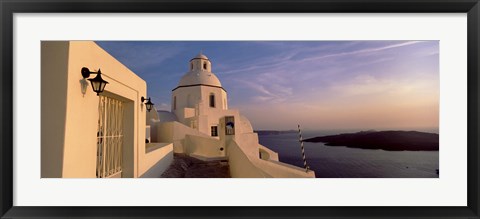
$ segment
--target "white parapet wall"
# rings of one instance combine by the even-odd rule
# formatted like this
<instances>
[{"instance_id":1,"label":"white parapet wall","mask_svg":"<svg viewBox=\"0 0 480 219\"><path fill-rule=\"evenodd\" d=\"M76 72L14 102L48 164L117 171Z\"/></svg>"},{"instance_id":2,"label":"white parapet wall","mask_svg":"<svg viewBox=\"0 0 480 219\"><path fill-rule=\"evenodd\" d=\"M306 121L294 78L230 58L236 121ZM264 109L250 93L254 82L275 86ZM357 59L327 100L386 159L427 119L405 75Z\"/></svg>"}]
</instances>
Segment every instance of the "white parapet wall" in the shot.
<instances>
[{"instance_id":1,"label":"white parapet wall","mask_svg":"<svg viewBox=\"0 0 480 219\"><path fill-rule=\"evenodd\" d=\"M252 161L248 157L237 144L232 140L228 146L228 154L229 166L230 174L232 178L269 178L272 177L268 175L263 171L252 163Z\"/></svg>"},{"instance_id":2,"label":"white parapet wall","mask_svg":"<svg viewBox=\"0 0 480 219\"><path fill-rule=\"evenodd\" d=\"M186 135L199 136L209 138L209 136L196 130L175 121L170 122L158 123L156 128L157 132L158 140L160 142L169 142L173 143L173 149L175 153L185 153L185 148L184 144Z\"/></svg>"},{"instance_id":3,"label":"white parapet wall","mask_svg":"<svg viewBox=\"0 0 480 219\"><path fill-rule=\"evenodd\" d=\"M279 157L277 152L275 152L272 150L264 146L259 144L259 150L260 158L266 160L279 161Z\"/></svg>"},{"instance_id":4,"label":"white parapet wall","mask_svg":"<svg viewBox=\"0 0 480 219\"><path fill-rule=\"evenodd\" d=\"M194 157L204 160L206 160L225 157L226 155L224 146L221 144L220 140L210 137L206 137L186 134L184 144L185 154Z\"/></svg>"},{"instance_id":5,"label":"white parapet wall","mask_svg":"<svg viewBox=\"0 0 480 219\"><path fill-rule=\"evenodd\" d=\"M173 143L146 143L146 149L145 153L142 157L143 162L140 165L140 177L145 178L156 178L160 177L162 173L166 170L173 160Z\"/></svg>"},{"instance_id":6,"label":"white parapet wall","mask_svg":"<svg viewBox=\"0 0 480 219\"><path fill-rule=\"evenodd\" d=\"M258 136L254 133L249 134L244 134L236 136L228 144L227 149L231 176L235 178L271 178L269 177L278 178L315 178L315 173L309 169L308 173L305 169L284 163L278 161L278 154L257 143L258 141ZM269 154L269 159L260 159L260 153L262 151Z\"/></svg>"}]
</instances>

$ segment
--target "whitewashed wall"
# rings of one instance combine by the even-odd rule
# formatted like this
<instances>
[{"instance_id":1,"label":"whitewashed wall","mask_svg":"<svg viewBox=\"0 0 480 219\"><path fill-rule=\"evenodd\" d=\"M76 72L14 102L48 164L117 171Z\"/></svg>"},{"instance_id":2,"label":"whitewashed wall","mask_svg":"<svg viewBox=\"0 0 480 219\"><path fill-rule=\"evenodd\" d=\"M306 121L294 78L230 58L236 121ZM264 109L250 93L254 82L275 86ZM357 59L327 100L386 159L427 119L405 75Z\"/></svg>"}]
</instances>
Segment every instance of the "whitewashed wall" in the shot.
<instances>
[{"instance_id":1,"label":"whitewashed wall","mask_svg":"<svg viewBox=\"0 0 480 219\"><path fill-rule=\"evenodd\" d=\"M98 107L99 97L93 92L89 82L86 90L82 88L82 78L81 71L82 67L86 67L95 72L100 68L102 72L102 78L109 82L102 94L123 101L125 106L124 121L123 173L124 177L138 177L146 171L140 164L146 160L145 143L146 109L140 100L142 96L147 97L146 90L146 82L93 42L89 41L79 41L59 42L42 42L42 162L42 177L71 177L75 178L90 177L95 177L96 163L96 148L98 121ZM96 76L92 74L90 78Z\"/></svg>"}]
</instances>

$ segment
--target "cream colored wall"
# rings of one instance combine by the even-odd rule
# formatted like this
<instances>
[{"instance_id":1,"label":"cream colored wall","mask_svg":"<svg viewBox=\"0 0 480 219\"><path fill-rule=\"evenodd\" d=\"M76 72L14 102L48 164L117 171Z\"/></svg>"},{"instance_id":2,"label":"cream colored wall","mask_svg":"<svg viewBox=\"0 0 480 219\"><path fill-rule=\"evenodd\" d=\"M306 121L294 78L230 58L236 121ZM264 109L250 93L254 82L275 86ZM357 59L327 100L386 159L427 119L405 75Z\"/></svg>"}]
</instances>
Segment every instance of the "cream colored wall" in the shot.
<instances>
[{"instance_id":1,"label":"cream colored wall","mask_svg":"<svg viewBox=\"0 0 480 219\"><path fill-rule=\"evenodd\" d=\"M185 114L184 108L193 108L197 107L194 105L198 104L201 99L201 92L200 87L202 86L194 86L190 87L184 87L178 88L172 92L172 99L171 97L172 103L172 112L176 115L178 119L181 123L185 124ZM174 99L176 96L176 107L174 110Z\"/></svg>"},{"instance_id":2,"label":"cream colored wall","mask_svg":"<svg viewBox=\"0 0 480 219\"><path fill-rule=\"evenodd\" d=\"M247 156L240 148L235 141L230 141L227 147L228 151L229 169L231 177L236 178L264 178L269 177L260 169L255 166L250 160Z\"/></svg>"},{"instance_id":3,"label":"cream colored wall","mask_svg":"<svg viewBox=\"0 0 480 219\"><path fill-rule=\"evenodd\" d=\"M194 86L190 87L184 87L178 88L172 92L172 111L178 118L179 122L189 127L190 125L191 118L195 116L203 116L208 115L207 123L199 123L199 131L210 136L210 127L218 124L218 120L225 115L238 115L238 111L226 111L228 105L227 103L223 104L223 101L227 101L227 94L223 89L214 87L204 86ZM209 107L209 96L212 92L215 96L216 108ZM174 103L173 98L176 98L176 107L174 111L173 107Z\"/></svg>"},{"instance_id":4,"label":"cream colored wall","mask_svg":"<svg viewBox=\"0 0 480 219\"><path fill-rule=\"evenodd\" d=\"M144 161L151 162L145 154L145 107L140 101L141 96L146 96L146 82L139 77L93 42L89 41L73 41L69 42L42 42L42 177L95 177L96 163L96 149L98 118L98 96L93 91L89 83L84 95L82 91L82 82L83 78L80 72L82 67L86 67L93 71L101 69L103 79L109 82L102 95L109 96L124 101L125 110L124 127L124 160L129 166L124 167L124 174L129 177L138 177L141 172L145 172L145 166L138 165ZM50 80L53 76L56 80ZM96 76L92 74L90 78Z\"/></svg>"},{"instance_id":5,"label":"cream colored wall","mask_svg":"<svg viewBox=\"0 0 480 219\"><path fill-rule=\"evenodd\" d=\"M157 127L157 134L160 142L173 142L174 152L177 153L185 153L185 147L184 147L186 135L189 135L205 137L209 137L209 136L182 124L176 121L172 122L160 123Z\"/></svg>"},{"instance_id":6,"label":"cream colored wall","mask_svg":"<svg viewBox=\"0 0 480 219\"><path fill-rule=\"evenodd\" d=\"M233 116L235 117L236 125L241 123L238 123L240 117L239 115L239 111L237 110L225 110L212 108L208 110L207 115L208 115L206 123L204 123L205 125L200 131L208 135L211 135L211 131L210 127L214 125L220 126L220 120L226 116ZM240 132L241 133L243 131L243 127L239 126L235 127L236 132Z\"/></svg>"},{"instance_id":7,"label":"cream colored wall","mask_svg":"<svg viewBox=\"0 0 480 219\"><path fill-rule=\"evenodd\" d=\"M259 145L258 134L256 133L244 133L246 134L239 133L234 136L235 141L241 146L245 146L243 148L246 153L250 156L258 156L258 151Z\"/></svg>"},{"instance_id":8,"label":"cream colored wall","mask_svg":"<svg viewBox=\"0 0 480 219\"><path fill-rule=\"evenodd\" d=\"M184 113L183 113L185 118L187 118L194 117L195 115L195 108L184 108Z\"/></svg>"},{"instance_id":9,"label":"cream colored wall","mask_svg":"<svg viewBox=\"0 0 480 219\"><path fill-rule=\"evenodd\" d=\"M139 163L139 173L140 177L145 178L157 178L161 176L161 175L168 167L173 160L173 143L151 143L146 145L151 147L155 147L155 149L140 156L142 157L139 159L143 161Z\"/></svg>"},{"instance_id":10,"label":"cream colored wall","mask_svg":"<svg viewBox=\"0 0 480 219\"><path fill-rule=\"evenodd\" d=\"M68 62L69 42L42 42L41 45L41 178L62 177L64 145L65 137L65 128L67 97Z\"/></svg>"},{"instance_id":11,"label":"cream colored wall","mask_svg":"<svg viewBox=\"0 0 480 219\"><path fill-rule=\"evenodd\" d=\"M252 158L259 158L259 152L267 153L269 158L268 160L278 161L279 160L278 155L278 153L258 143L258 134L256 133L247 133L245 134L238 134L235 136L235 140L238 144L243 146L242 148L245 153L247 153L248 156Z\"/></svg>"},{"instance_id":12,"label":"cream colored wall","mask_svg":"<svg viewBox=\"0 0 480 219\"><path fill-rule=\"evenodd\" d=\"M261 152L268 154L268 160L279 161L279 158L278 153L260 144L258 144L259 150Z\"/></svg>"},{"instance_id":13,"label":"cream colored wall","mask_svg":"<svg viewBox=\"0 0 480 219\"><path fill-rule=\"evenodd\" d=\"M192 154L199 155L205 157L223 157L226 155L225 150L226 152L225 148L222 144L221 146L220 140L209 137L204 137L200 136L190 135L187 134L185 137L184 147L185 149L185 153L188 155ZM223 150L220 149L223 148Z\"/></svg>"},{"instance_id":14,"label":"cream colored wall","mask_svg":"<svg viewBox=\"0 0 480 219\"><path fill-rule=\"evenodd\" d=\"M138 147L132 147L132 145L135 145L137 140L131 135L125 133L132 133L136 132L136 122L140 120L135 120L135 111L137 104L133 101L127 101L123 104L124 106L124 117L123 121L124 129L124 133L122 149L122 160L123 164L122 173L122 177L127 177L129 178L136 177L137 166L135 165L138 160L135 155Z\"/></svg>"},{"instance_id":15,"label":"cream colored wall","mask_svg":"<svg viewBox=\"0 0 480 219\"><path fill-rule=\"evenodd\" d=\"M138 166L134 167L138 160L138 153L144 153L145 143L144 144L145 129L145 109L144 105L140 103L141 96L146 96L146 82L144 81L93 42L85 41L70 41L69 66L68 95L67 108L66 134L63 177L95 177L96 155L96 139L98 115L98 96L92 90L90 84L84 96L81 91L81 87L79 82L82 78L80 71L82 67L86 67L93 71L101 69L103 79L109 82L105 89L104 95L113 97L121 100L125 102L130 102L130 113L125 113L125 117L132 117L133 123L131 129L124 133L124 146L127 157L128 155L131 161L130 165L134 165L131 177L138 177ZM95 76L91 74L91 78Z\"/></svg>"},{"instance_id":16,"label":"cream colored wall","mask_svg":"<svg viewBox=\"0 0 480 219\"><path fill-rule=\"evenodd\" d=\"M240 133L253 133L253 128L250 122L245 116L241 115L240 115L239 119L241 120L237 123L239 123L239 127L241 128Z\"/></svg>"},{"instance_id":17,"label":"cream colored wall","mask_svg":"<svg viewBox=\"0 0 480 219\"><path fill-rule=\"evenodd\" d=\"M227 96L226 92L222 89L217 87L201 86L201 97L204 103L205 103L203 106L205 110L206 111L212 108L210 107L209 102L209 98L210 94L214 94L215 96L215 108L218 109L225 110L229 108L224 108L223 100L225 99L226 101Z\"/></svg>"},{"instance_id":18,"label":"cream colored wall","mask_svg":"<svg viewBox=\"0 0 480 219\"><path fill-rule=\"evenodd\" d=\"M176 122L160 122L162 123L158 123L157 126L156 131L157 129L157 134L158 142L165 142L172 143L174 142L173 137L174 129L173 131L174 123Z\"/></svg>"},{"instance_id":19,"label":"cream colored wall","mask_svg":"<svg viewBox=\"0 0 480 219\"><path fill-rule=\"evenodd\" d=\"M259 177L291 178L310 178L315 177L314 171L305 172L304 169L291 165L279 162L277 153L259 144L257 133L248 132L247 127L243 127L244 130L235 129L235 135L230 136L224 135L224 118L221 119L220 140L221 144L228 145L226 149L229 162L231 176L244 178ZM266 160L261 160L259 154L260 152L267 153L269 158ZM235 117L235 124L239 124L239 117Z\"/></svg>"},{"instance_id":20,"label":"cream colored wall","mask_svg":"<svg viewBox=\"0 0 480 219\"><path fill-rule=\"evenodd\" d=\"M259 177L272 178L315 178L315 175L313 171L304 172L306 171L299 167L273 160L263 160L259 158L258 153L258 149L256 156L251 153L254 150L244 150L252 145L241 145L235 140L233 140L228 143L228 154L230 173L232 177L241 178L255 178ZM245 142L250 142L248 141L242 141Z\"/></svg>"}]
</instances>

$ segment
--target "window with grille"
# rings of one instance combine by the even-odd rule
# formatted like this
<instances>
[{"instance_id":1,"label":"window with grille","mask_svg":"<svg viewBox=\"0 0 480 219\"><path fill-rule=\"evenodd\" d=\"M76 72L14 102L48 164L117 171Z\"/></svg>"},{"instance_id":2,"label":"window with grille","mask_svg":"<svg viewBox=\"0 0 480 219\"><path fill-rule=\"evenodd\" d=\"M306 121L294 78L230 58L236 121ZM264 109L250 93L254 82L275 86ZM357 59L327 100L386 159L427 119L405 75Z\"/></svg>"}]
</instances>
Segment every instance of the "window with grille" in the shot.
<instances>
[{"instance_id":1,"label":"window with grille","mask_svg":"<svg viewBox=\"0 0 480 219\"><path fill-rule=\"evenodd\" d=\"M115 99L103 96L99 96L99 115L97 137L97 155L96 174L97 178L105 178L121 174L122 170L122 157L123 135L123 113L124 111L123 102Z\"/></svg>"},{"instance_id":2,"label":"window with grille","mask_svg":"<svg viewBox=\"0 0 480 219\"><path fill-rule=\"evenodd\" d=\"M211 136L218 136L218 127L216 126L211 126Z\"/></svg>"}]
</instances>

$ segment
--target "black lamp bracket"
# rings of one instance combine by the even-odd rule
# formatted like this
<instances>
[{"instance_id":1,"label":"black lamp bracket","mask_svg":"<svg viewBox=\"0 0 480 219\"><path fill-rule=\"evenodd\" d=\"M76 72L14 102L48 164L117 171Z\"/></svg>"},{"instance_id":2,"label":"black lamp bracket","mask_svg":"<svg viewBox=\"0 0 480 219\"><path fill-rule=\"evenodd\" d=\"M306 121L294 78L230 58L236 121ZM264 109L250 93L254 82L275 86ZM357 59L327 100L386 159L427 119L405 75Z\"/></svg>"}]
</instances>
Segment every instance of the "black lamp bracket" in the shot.
<instances>
[{"instance_id":1,"label":"black lamp bracket","mask_svg":"<svg viewBox=\"0 0 480 219\"><path fill-rule=\"evenodd\" d=\"M83 77L83 78L87 79L86 78L90 77L90 74L101 74L101 70L99 69L97 72L91 71L86 67L84 67L81 69L81 73Z\"/></svg>"},{"instance_id":2,"label":"black lamp bracket","mask_svg":"<svg viewBox=\"0 0 480 219\"><path fill-rule=\"evenodd\" d=\"M150 98L146 98L142 96L141 99L142 104L145 100L150 100Z\"/></svg>"}]
</instances>

